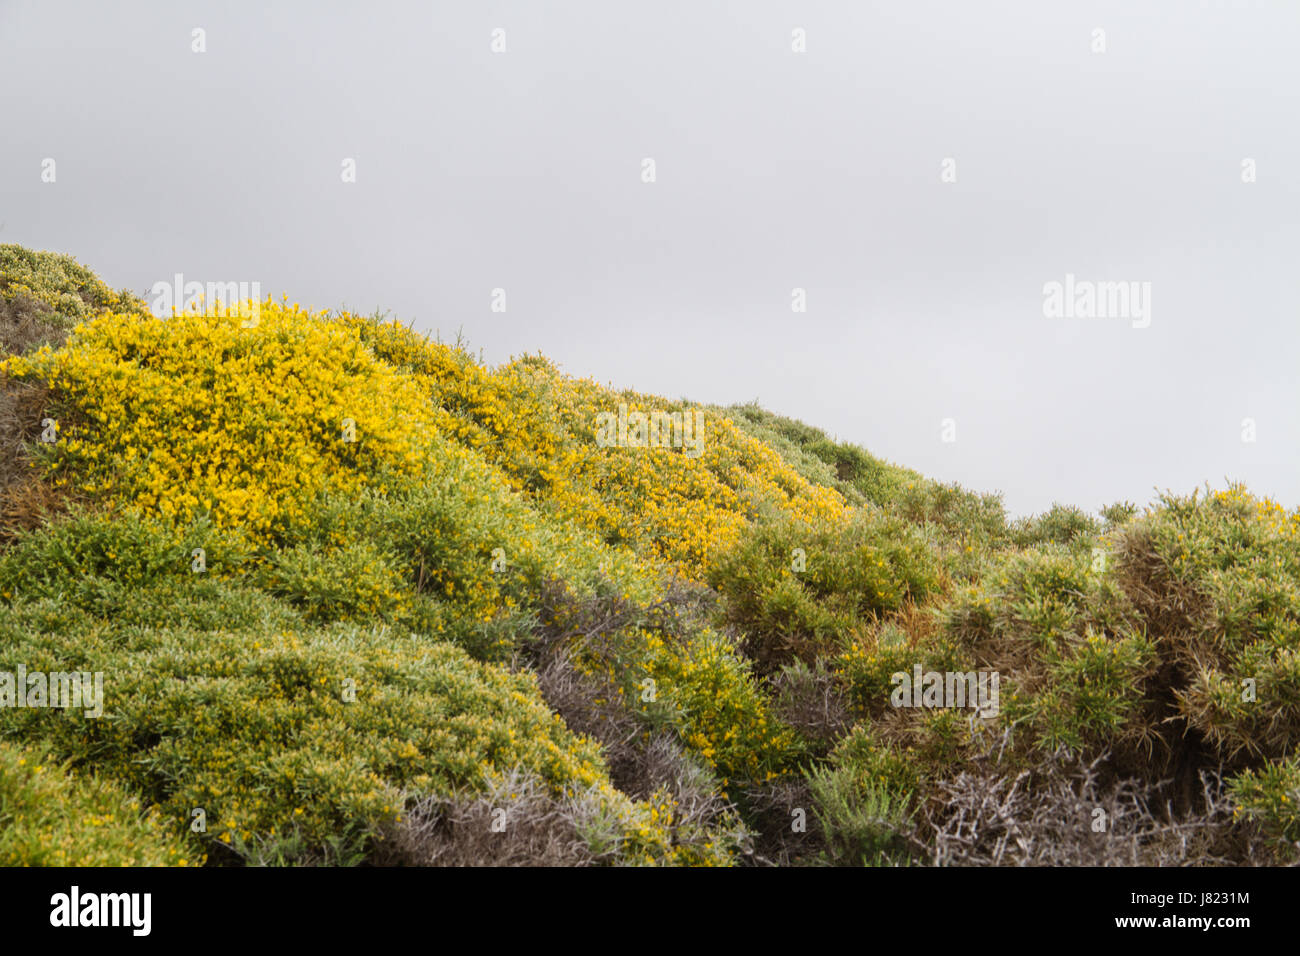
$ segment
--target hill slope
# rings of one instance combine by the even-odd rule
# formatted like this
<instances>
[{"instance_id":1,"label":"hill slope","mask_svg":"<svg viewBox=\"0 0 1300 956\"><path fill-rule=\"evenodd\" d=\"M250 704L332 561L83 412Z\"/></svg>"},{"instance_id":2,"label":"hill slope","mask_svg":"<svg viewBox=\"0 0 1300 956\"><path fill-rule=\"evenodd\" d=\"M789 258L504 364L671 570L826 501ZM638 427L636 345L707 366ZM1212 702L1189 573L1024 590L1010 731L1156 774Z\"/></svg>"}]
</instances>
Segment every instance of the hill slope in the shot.
<instances>
[{"instance_id":1,"label":"hill slope","mask_svg":"<svg viewBox=\"0 0 1300 956\"><path fill-rule=\"evenodd\" d=\"M157 318L65 257L0 245L0 436L8 459L0 486L0 761L38 759L64 809L38 825L83 844L85 807L121 795L85 857L94 861L500 863L1047 863L1261 861L1295 856L1300 775L1300 515L1234 487L1089 515L1062 505L1032 520L1008 523L998 498L940 484L754 406L701 407L574 380L537 355L494 368L382 318L310 311L274 301ZM102 674L103 714L17 703L19 674ZM23 800L15 797L0 862L42 862ZM963 674L985 696L954 701ZM923 679L914 696L902 693L900 674Z\"/></svg>"}]
</instances>

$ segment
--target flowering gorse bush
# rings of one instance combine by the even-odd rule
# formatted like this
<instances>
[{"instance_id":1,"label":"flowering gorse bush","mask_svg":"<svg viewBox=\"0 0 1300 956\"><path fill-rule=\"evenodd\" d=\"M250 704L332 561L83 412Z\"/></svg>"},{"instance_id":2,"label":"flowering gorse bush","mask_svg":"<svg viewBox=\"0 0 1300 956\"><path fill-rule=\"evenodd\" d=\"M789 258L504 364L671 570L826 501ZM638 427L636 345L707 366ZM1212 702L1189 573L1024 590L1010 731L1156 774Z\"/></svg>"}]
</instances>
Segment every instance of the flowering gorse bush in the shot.
<instances>
[{"instance_id":1,"label":"flowering gorse bush","mask_svg":"<svg viewBox=\"0 0 1300 956\"><path fill-rule=\"evenodd\" d=\"M236 527L263 541L303 516L305 503L328 486L344 493L359 491L381 467L410 475L420 470L435 411L417 386L374 358L354 332L294 307L266 302L257 325L247 328L239 317L188 313L165 319L109 312L77 327L66 347L8 359L0 372L46 382L64 409L56 444L51 445L44 462L56 481L111 502L130 502L148 513L183 519L206 512L222 527Z\"/></svg>"},{"instance_id":2,"label":"flowering gorse bush","mask_svg":"<svg viewBox=\"0 0 1300 956\"><path fill-rule=\"evenodd\" d=\"M502 468L516 486L542 499L566 518L592 530L611 543L627 543L651 557L671 563L680 574L696 578L738 539L742 528L762 503L769 503L805 521L845 518L845 501L838 491L810 483L770 448L743 433L729 418L706 415L701 456L692 458L681 448L609 448L597 443L596 418L626 403L632 411L683 411L689 408L649 396L613 391L591 381L566 377L541 357L525 357L495 370L485 369L460 349L427 340L398 324L343 317L386 360L417 375L440 404L440 428Z\"/></svg>"}]
</instances>

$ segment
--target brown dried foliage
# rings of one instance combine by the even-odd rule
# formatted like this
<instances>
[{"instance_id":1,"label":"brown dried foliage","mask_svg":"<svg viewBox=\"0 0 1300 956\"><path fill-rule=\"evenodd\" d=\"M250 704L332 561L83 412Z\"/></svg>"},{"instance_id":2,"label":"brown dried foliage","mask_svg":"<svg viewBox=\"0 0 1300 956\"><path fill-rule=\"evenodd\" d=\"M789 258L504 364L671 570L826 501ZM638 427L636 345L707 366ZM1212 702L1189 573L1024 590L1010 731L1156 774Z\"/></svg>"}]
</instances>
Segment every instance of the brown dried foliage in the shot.
<instances>
[{"instance_id":1,"label":"brown dried foliage","mask_svg":"<svg viewBox=\"0 0 1300 956\"><path fill-rule=\"evenodd\" d=\"M1088 760L1061 751L1048 756L1032 770L1009 771L1001 764L1005 736L978 754L962 772L937 784L909 840L934 865L971 866L1211 866L1276 863L1269 846L1251 826L1235 825L1222 777L1217 771L1203 770L1199 773L1199 791L1193 807L1180 810L1168 795L1170 781L1117 776L1107 768L1106 754Z\"/></svg>"}]
</instances>

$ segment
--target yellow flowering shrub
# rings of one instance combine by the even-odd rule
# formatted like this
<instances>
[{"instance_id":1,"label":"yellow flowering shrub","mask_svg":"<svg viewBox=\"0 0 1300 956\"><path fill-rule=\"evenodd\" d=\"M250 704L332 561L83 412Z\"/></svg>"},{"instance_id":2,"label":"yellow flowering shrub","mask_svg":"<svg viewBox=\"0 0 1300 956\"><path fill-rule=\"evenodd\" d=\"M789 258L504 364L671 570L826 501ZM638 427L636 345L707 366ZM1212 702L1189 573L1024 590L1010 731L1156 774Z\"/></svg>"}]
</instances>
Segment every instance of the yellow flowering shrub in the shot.
<instances>
[{"instance_id":1,"label":"yellow flowering shrub","mask_svg":"<svg viewBox=\"0 0 1300 956\"><path fill-rule=\"evenodd\" d=\"M651 637L648 670L658 684L659 693L680 712L683 740L720 775L724 788L736 781L762 780L782 770L795 745L793 732L775 719L746 662L724 636L706 630L685 647L669 649L659 637Z\"/></svg>"},{"instance_id":2,"label":"yellow flowering shrub","mask_svg":"<svg viewBox=\"0 0 1300 956\"><path fill-rule=\"evenodd\" d=\"M238 527L261 540L302 517L305 504L326 487L355 493L381 468L412 475L422 466L425 438L433 426L434 410L416 385L373 357L354 332L296 308L267 301L255 326L239 316L186 313L165 319L109 312L77 327L66 347L8 359L0 372L46 382L67 411L46 461L57 482L109 501L134 503L148 513L181 519L209 512L220 527Z\"/></svg>"},{"instance_id":3,"label":"yellow flowering shrub","mask_svg":"<svg viewBox=\"0 0 1300 956\"><path fill-rule=\"evenodd\" d=\"M266 612L235 594L249 583L284 600L310 622L386 622L398 628L456 641L489 659L509 656L543 581L557 580L580 592L609 588L640 607L656 602L665 572L698 578L763 508L778 508L795 521L836 522L848 515L841 496L801 479L778 455L718 417L706 418L700 457L675 449L600 448L595 439L595 417L628 402L634 408L678 408L661 400L621 394L565 377L537 356L489 370L458 349L433 343L398 326L345 314L329 316L267 301L257 318L192 311L165 318L104 312L77 327L66 346L8 360L0 372L48 384L60 419L57 443L40 454L52 480L122 510L122 519L75 518L67 534L41 533L0 561L5 599L61 593L70 574L83 577L71 603L85 613L121 615L181 644L170 653L232 688L230 698L205 697L203 720L229 720L219 729L272 727L242 708L278 709L221 664L193 652L187 630L176 630L128 588L150 588L174 605L177 621L209 624L206 601L224 601L245 623ZM667 647L654 633L629 630L643 672L656 675L682 741L729 782L767 775L788 755L788 732L770 717L763 692L734 645L705 629ZM449 785L470 772L415 779L378 771L364 778L329 761L317 765L319 805L335 807L332 818L287 819L296 836L318 837L394 811L394 786ZM243 846L244 831L266 838L272 817L290 809L229 791L228 846ZM216 747L199 762L214 779L256 759L273 760L282 745L273 734ZM238 649L248 623L228 634L206 632L204 640L246 663L260 656ZM194 579L187 562L193 545L210 549L208 576ZM283 652L298 667L322 653L314 638ZM649 858L665 858L664 829L640 839ZM170 742L198 729L171 726L159 734ZM631 822L650 812L634 802L620 812ZM278 760L308 760L312 750L300 747ZM187 791L180 803L215 799ZM478 754L474 766L499 765Z\"/></svg>"},{"instance_id":4,"label":"yellow flowering shrub","mask_svg":"<svg viewBox=\"0 0 1300 956\"><path fill-rule=\"evenodd\" d=\"M338 320L361 335L378 356L418 377L440 406L439 427L443 432L501 467L517 488L529 491L565 518L597 532L606 542L626 543L689 578L700 579L715 558L736 542L743 527L762 502L771 504L802 520L847 520L848 508L838 491L810 483L768 446L744 434L731 420L706 413L699 456L690 456L683 447L637 448L599 446L596 431L597 415L620 410L691 412L695 406L605 388L591 381L564 376L542 357L529 356L489 371L462 350L426 339L403 326L345 315Z\"/></svg>"}]
</instances>

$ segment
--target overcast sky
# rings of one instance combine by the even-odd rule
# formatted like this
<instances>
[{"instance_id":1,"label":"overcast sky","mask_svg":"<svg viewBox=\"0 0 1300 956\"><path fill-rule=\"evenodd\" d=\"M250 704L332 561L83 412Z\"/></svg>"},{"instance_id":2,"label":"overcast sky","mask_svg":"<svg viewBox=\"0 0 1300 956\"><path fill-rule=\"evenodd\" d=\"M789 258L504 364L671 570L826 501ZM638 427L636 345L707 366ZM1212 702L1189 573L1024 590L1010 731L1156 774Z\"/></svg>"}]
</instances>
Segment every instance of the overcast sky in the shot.
<instances>
[{"instance_id":1,"label":"overcast sky","mask_svg":"<svg viewBox=\"0 0 1300 956\"><path fill-rule=\"evenodd\" d=\"M1300 4L1289 2L966 3L950 2L609 2L235 2L0 0L0 240L72 254L112 285L146 293L157 280L247 281L306 305L381 310L452 338L458 329L493 363L541 350L570 373L660 394L720 403L753 400L937 478L1003 494L1012 514L1040 511L1059 500L1088 508L1236 479L1293 507L1300 504ZM1129 312L1112 317L1048 314L1044 286L1073 281L1137 283ZM493 289L505 289L506 312L492 312ZM793 289L805 289L806 312L793 312Z\"/></svg>"}]
</instances>

